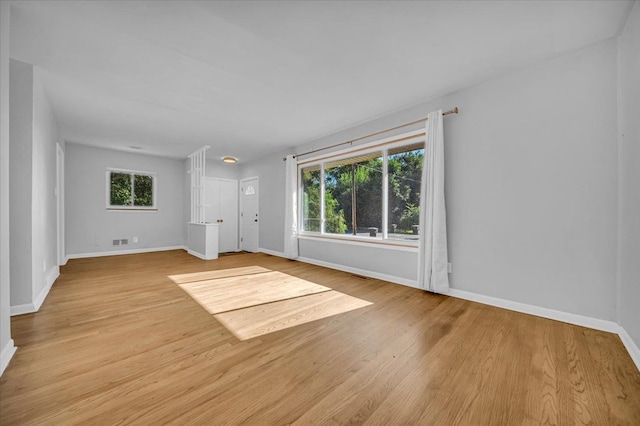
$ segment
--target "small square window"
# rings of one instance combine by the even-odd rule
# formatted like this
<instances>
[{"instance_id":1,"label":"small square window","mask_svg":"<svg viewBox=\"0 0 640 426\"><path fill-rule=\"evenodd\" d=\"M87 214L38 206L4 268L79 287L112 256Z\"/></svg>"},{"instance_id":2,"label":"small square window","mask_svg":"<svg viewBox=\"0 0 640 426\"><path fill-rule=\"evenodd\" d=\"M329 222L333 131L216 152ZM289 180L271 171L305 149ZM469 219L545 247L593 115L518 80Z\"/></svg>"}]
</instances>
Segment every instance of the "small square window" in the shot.
<instances>
[{"instance_id":1,"label":"small square window","mask_svg":"<svg viewBox=\"0 0 640 426\"><path fill-rule=\"evenodd\" d=\"M107 169L107 209L148 210L156 210L155 195L156 177L155 173L132 171L113 169Z\"/></svg>"}]
</instances>

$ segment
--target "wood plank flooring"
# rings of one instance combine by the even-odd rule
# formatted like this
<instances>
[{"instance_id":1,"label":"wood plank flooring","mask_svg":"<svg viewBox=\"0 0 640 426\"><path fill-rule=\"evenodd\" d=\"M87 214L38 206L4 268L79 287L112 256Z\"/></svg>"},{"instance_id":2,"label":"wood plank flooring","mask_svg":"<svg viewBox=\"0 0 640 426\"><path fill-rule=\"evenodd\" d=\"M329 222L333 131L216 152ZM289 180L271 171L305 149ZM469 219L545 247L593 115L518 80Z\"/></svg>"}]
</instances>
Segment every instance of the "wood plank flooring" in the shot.
<instances>
[{"instance_id":1,"label":"wood plank flooring","mask_svg":"<svg viewBox=\"0 0 640 426\"><path fill-rule=\"evenodd\" d=\"M211 314L216 314L288 299L329 291L332 289L277 271L268 271L261 273L255 273L180 284L181 288L191 296L204 308ZM243 268L231 268L230 273Z\"/></svg>"},{"instance_id":2,"label":"wood plank flooring","mask_svg":"<svg viewBox=\"0 0 640 426\"><path fill-rule=\"evenodd\" d=\"M233 425L329 424L412 425L584 425L640 425L640 374L616 335L461 300L262 254L224 256L214 261L203 261L178 251L72 260L63 269L39 313L12 317L12 334L19 349L0 380L0 425L111 425L118 424ZM179 287L171 277L214 277L231 268L267 269L285 273L374 304L244 341L238 339Z\"/></svg>"},{"instance_id":3,"label":"wood plank flooring","mask_svg":"<svg viewBox=\"0 0 640 426\"><path fill-rule=\"evenodd\" d=\"M317 293L304 295L303 297L289 298L275 302L224 312L214 315L214 318L227 328L232 334L241 340L245 340L293 327L371 305L370 302L332 290Z\"/></svg>"}]
</instances>

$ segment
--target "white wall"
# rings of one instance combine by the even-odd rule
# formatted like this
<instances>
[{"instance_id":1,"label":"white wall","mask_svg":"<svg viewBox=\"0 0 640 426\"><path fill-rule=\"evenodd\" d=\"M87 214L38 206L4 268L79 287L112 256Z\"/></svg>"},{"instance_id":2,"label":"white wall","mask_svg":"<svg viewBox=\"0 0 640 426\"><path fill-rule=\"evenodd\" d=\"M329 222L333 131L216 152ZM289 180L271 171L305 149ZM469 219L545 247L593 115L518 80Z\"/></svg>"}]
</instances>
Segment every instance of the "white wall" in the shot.
<instances>
[{"instance_id":1,"label":"white wall","mask_svg":"<svg viewBox=\"0 0 640 426\"><path fill-rule=\"evenodd\" d=\"M183 226L187 219L184 215L184 192L185 178L184 161L145 155L95 148L67 142L65 156L65 210L66 216L65 227L67 256L73 257L110 252L155 249L185 245L185 235ZM155 172L157 180L157 211L106 211L106 171L108 167ZM112 239L129 239L129 245L121 246L112 246ZM139 237L139 243L133 244L133 236Z\"/></svg>"},{"instance_id":2,"label":"white wall","mask_svg":"<svg viewBox=\"0 0 640 426\"><path fill-rule=\"evenodd\" d=\"M58 135L58 126L41 80L41 70L36 67L34 71L33 102L33 120L32 185L32 274L33 295L36 301L45 296L54 280L59 274L57 251L57 203L55 191L56 185L56 163Z\"/></svg>"},{"instance_id":3,"label":"white wall","mask_svg":"<svg viewBox=\"0 0 640 426\"><path fill-rule=\"evenodd\" d=\"M616 45L614 39L459 93L441 101L441 105L458 105L463 112L458 116L449 118L446 130L447 180L447 199L450 251L453 264L452 285L458 289L604 320L615 320L615 288L617 208L616 95Z\"/></svg>"},{"instance_id":4,"label":"white wall","mask_svg":"<svg viewBox=\"0 0 640 426\"><path fill-rule=\"evenodd\" d=\"M610 40L519 71L448 96L415 106L293 149L292 153L333 144L424 117L433 109L459 107L460 114L445 118L446 186L450 260L454 264L450 284L456 289L605 320L615 320L616 233L617 221L616 85L616 42ZM260 247L276 251L283 250L283 210L284 164L279 153L243 166L243 175L260 175L262 190L260 201L262 223L269 222L274 233L260 232ZM300 243L300 256L346 266L361 265L407 280L416 278L415 253L390 251L371 257L371 251L354 246L346 253L336 245L323 242L311 244L306 241Z\"/></svg>"},{"instance_id":5,"label":"white wall","mask_svg":"<svg viewBox=\"0 0 640 426\"><path fill-rule=\"evenodd\" d=\"M10 129L10 205L11 289L10 293L11 309L14 314L36 311L42 303L59 272L57 261L57 230L55 189L56 183L56 144L58 140L58 127L40 79L40 72L28 63L10 60L10 106L11 110Z\"/></svg>"},{"instance_id":6,"label":"white wall","mask_svg":"<svg viewBox=\"0 0 640 426\"><path fill-rule=\"evenodd\" d=\"M282 153L276 153L241 166L241 172L242 178L259 177L259 229L258 244L260 248L282 253L284 249L284 201L285 171Z\"/></svg>"},{"instance_id":7,"label":"white wall","mask_svg":"<svg viewBox=\"0 0 640 426\"><path fill-rule=\"evenodd\" d=\"M620 76L620 154L620 253L619 269L620 293L620 322L637 347L640 347L640 120L640 5L636 1L621 37L620 50L621 59Z\"/></svg>"},{"instance_id":8,"label":"white wall","mask_svg":"<svg viewBox=\"0 0 640 426\"><path fill-rule=\"evenodd\" d=\"M182 171L183 177L182 190L183 194L182 201L183 205L182 206L183 221L181 229L183 237L184 245L188 245L188 223L191 219L190 202L191 204L190 196L190 192L191 178L188 172L190 169L190 159L182 160Z\"/></svg>"},{"instance_id":9,"label":"white wall","mask_svg":"<svg viewBox=\"0 0 640 426\"><path fill-rule=\"evenodd\" d=\"M346 266L353 272L360 274L374 275L375 277L416 287L417 263L417 249L389 249L377 244L367 244L355 245L351 243L343 243L326 240L300 238L299 243L299 253L303 260L322 265L329 264Z\"/></svg>"},{"instance_id":10,"label":"white wall","mask_svg":"<svg viewBox=\"0 0 640 426\"><path fill-rule=\"evenodd\" d=\"M32 186L33 124L33 67L29 64L11 59L10 64L10 108L11 112L10 123L10 222L11 232L10 236L11 254L11 306L25 305L33 302L32 275Z\"/></svg>"},{"instance_id":11,"label":"white wall","mask_svg":"<svg viewBox=\"0 0 640 426\"><path fill-rule=\"evenodd\" d=\"M10 47L10 3L2 1L0 5L0 376L2 374L16 350L11 334L10 320L10 213L9 166L10 162L9 145L10 134L9 93L10 83L9 79L10 65L9 51Z\"/></svg>"},{"instance_id":12,"label":"white wall","mask_svg":"<svg viewBox=\"0 0 640 426\"><path fill-rule=\"evenodd\" d=\"M221 179L225 179L240 180L240 165L236 163L237 164L224 163L220 160L206 159L206 166L205 175L208 177L212 177Z\"/></svg>"}]
</instances>

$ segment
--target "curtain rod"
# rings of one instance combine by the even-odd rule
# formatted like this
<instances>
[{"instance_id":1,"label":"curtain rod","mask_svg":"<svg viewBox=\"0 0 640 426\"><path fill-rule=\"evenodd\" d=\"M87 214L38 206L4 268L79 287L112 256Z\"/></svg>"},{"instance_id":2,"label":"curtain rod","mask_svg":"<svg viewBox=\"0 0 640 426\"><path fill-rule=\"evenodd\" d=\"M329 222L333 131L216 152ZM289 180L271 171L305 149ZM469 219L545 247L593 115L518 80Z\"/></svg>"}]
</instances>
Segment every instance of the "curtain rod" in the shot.
<instances>
[{"instance_id":1,"label":"curtain rod","mask_svg":"<svg viewBox=\"0 0 640 426\"><path fill-rule=\"evenodd\" d=\"M317 152L352 143L366 138L384 133L404 127L426 121L429 117L425 117L414 121L390 128L386 129L353 139L348 141L317 149L306 152L292 156L295 158ZM443 112L443 116L452 114L456 114L459 112L458 107L455 107L449 111ZM283 161L286 161L286 157L283 157Z\"/></svg>"}]
</instances>

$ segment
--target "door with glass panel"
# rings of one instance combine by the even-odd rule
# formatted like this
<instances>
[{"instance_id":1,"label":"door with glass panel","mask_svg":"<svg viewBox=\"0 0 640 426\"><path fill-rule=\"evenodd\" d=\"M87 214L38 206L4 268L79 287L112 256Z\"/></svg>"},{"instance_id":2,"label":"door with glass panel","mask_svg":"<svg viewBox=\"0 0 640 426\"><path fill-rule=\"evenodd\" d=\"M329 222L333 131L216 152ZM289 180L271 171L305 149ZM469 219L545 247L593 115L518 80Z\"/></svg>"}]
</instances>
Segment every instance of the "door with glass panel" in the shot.
<instances>
[{"instance_id":1,"label":"door with glass panel","mask_svg":"<svg viewBox=\"0 0 640 426\"><path fill-rule=\"evenodd\" d=\"M241 250L249 252L258 252L258 239L259 219L258 215L259 199L259 183L258 178L249 178L241 181L241 235L240 244Z\"/></svg>"}]
</instances>

